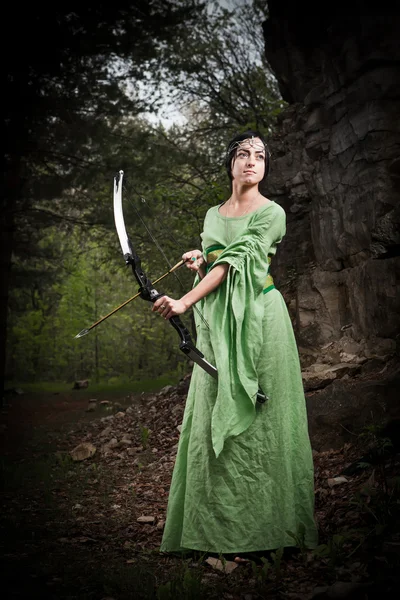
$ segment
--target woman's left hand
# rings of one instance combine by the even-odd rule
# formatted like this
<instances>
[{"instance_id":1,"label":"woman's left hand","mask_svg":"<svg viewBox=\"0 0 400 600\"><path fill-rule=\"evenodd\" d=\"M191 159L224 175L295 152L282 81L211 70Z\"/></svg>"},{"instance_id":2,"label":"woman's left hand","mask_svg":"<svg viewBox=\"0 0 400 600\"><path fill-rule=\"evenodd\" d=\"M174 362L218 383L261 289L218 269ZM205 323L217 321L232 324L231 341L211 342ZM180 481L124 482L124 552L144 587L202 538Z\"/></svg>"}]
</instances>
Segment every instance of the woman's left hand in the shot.
<instances>
[{"instance_id":1,"label":"woman's left hand","mask_svg":"<svg viewBox=\"0 0 400 600\"><path fill-rule=\"evenodd\" d=\"M187 309L187 307L182 300L175 300L167 296L162 296L153 304L152 311L157 312L167 320L173 316L183 314Z\"/></svg>"}]
</instances>

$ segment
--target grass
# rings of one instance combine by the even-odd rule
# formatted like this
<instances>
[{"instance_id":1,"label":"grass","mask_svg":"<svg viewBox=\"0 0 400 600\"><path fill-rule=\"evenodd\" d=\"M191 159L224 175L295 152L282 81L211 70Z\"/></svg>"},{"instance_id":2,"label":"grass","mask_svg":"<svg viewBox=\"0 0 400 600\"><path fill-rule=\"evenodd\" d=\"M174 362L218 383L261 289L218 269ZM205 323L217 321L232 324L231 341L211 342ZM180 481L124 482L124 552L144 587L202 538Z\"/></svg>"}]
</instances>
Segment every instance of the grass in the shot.
<instances>
[{"instance_id":1,"label":"grass","mask_svg":"<svg viewBox=\"0 0 400 600\"><path fill-rule=\"evenodd\" d=\"M5 386L5 390L20 389L25 393L69 393L73 392L83 396L87 395L91 397L95 394L100 396L110 394L121 394L155 392L160 390L167 385L173 385L177 383L180 376L176 373L171 373L157 378L142 379L137 381L130 381L114 378L108 381L96 383L89 380L89 384L88 388L77 390L73 390L73 382L42 381L38 382L22 382L8 381Z\"/></svg>"}]
</instances>

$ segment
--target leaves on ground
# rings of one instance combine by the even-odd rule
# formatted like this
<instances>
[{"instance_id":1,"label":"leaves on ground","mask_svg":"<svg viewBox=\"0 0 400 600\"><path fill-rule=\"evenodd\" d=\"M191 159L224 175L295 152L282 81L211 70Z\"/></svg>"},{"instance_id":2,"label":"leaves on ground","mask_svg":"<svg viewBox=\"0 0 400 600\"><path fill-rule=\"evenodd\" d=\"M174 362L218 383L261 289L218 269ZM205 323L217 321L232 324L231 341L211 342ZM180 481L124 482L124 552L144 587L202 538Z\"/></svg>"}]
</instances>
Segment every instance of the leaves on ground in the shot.
<instances>
[{"instance_id":1,"label":"leaves on ground","mask_svg":"<svg viewBox=\"0 0 400 600\"><path fill-rule=\"evenodd\" d=\"M373 466L367 464L353 476L341 476L342 472L366 452L365 438L337 449L314 453L316 513L320 535L320 546L312 552L303 547L301 531L290 533L298 550L292 553L272 552L250 558L249 562L229 567L231 560L194 554L181 558L160 554L159 550L165 518L170 482L176 453L188 382L186 377L178 386L167 388L158 393L126 398L121 402L98 403L88 418L86 401L81 401L81 417L73 423L54 418L58 402L67 402L54 396L52 405L37 398L36 412L31 411L31 431L24 419L24 399L9 407L2 420L4 487L2 502L3 554L6 566L5 581L13 587L13 598L23 598L37 590L44 598L70 599L96 599L110 595L118 600L133 597L159 600L181 598L222 598L231 599L288 598L299 599L349 597L372 598L378 586L388 597L398 583L400 536L398 528L400 476L399 455L393 454ZM79 447L89 449L92 455L77 461L73 459L73 450Z\"/></svg>"}]
</instances>

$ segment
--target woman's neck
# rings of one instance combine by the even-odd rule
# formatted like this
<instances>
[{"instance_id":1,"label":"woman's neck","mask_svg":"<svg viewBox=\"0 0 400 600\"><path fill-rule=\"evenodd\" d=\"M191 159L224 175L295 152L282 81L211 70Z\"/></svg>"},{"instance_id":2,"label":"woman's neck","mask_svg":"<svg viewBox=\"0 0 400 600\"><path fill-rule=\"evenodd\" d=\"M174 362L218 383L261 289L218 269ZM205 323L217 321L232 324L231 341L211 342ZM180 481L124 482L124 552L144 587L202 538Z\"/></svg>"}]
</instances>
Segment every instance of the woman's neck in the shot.
<instances>
[{"instance_id":1,"label":"woman's neck","mask_svg":"<svg viewBox=\"0 0 400 600\"><path fill-rule=\"evenodd\" d=\"M241 186L233 185L232 189L232 193L230 198L228 202L233 207L244 206L249 204L253 202L260 197L260 193L258 188L258 184L251 186Z\"/></svg>"}]
</instances>

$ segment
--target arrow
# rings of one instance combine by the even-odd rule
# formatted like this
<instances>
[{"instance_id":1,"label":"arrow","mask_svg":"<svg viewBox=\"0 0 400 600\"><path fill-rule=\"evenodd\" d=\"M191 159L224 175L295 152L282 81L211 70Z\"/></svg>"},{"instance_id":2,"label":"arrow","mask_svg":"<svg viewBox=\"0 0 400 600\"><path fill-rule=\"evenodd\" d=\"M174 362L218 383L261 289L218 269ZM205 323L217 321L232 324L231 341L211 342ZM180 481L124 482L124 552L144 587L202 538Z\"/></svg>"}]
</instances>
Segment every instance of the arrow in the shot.
<instances>
[{"instance_id":1,"label":"arrow","mask_svg":"<svg viewBox=\"0 0 400 600\"><path fill-rule=\"evenodd\" d=\"M86 335L94 328L133 300L141 295L141 292L137 292L134 296L130 298L122 304L100 319L95 323L88 328L84 329L77 334L74 339L80 338ZM156 284L179 268L185 264L185 260L181 260L168 271L152 283Z\"/></svg>"}]
</instances>

